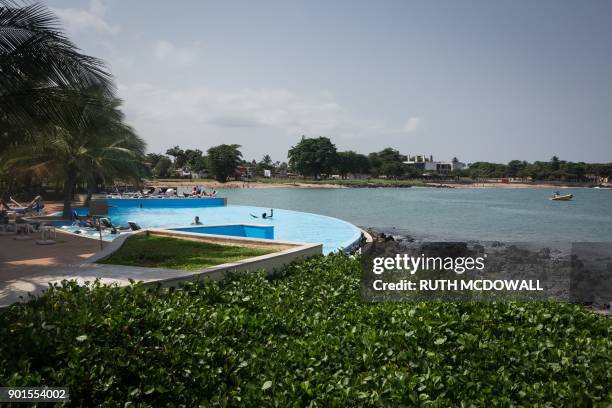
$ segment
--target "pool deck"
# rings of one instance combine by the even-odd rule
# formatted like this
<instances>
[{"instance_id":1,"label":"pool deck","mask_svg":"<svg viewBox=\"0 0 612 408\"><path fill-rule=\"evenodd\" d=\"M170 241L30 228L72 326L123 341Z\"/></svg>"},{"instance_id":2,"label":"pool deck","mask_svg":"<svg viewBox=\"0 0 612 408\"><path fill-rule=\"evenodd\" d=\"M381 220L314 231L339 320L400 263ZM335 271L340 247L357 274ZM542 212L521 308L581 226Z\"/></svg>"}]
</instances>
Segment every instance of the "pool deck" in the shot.
<instances>
[{"instance_id":1,"label":"pool deck","mask_svg":"<svg viewBox=\"0 0 612 408\"><path fill-rule=\"evenodd\" d=\"M32 239L26 240L15 240L16 234L0 235L0 281L33 275L55 267L79 264L100 250L100 245L97 241L80 237L73 234L64 233L58 229L57 234L56 245L37 245L35 241L39 238L38 234L32 234Z\"/></svg>"},{"instance_id":2,"label":"pool deck","mask_svg":"<svg viewBox=\"0 0 612 408\"><path fill-rule=\"evenodd\" d=\"M35 233L30 240L15 240L15 234L0 236L0 307L16 302L20 296L27 296L27 292L39 293L48 287L48 283L63 278L79 276L78 270L72 270L100 250L99 242L69 234L57 231L56 245L37 245L35 241L38 237Z\"/></svg>"}]
</instances>

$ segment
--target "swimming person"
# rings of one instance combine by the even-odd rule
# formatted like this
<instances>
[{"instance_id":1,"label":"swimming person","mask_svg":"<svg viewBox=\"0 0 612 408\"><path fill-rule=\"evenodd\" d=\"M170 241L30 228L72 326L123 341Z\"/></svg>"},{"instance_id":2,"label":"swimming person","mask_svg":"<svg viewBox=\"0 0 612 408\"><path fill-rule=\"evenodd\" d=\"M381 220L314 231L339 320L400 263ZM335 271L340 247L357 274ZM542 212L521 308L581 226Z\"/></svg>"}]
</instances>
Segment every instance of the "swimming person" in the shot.
<instances>
[{"instance_id":1,"label":"swimming person","mask_svg":"<svg viewBox=\"0 0 612 408\"><path fill-rule=\"evenodd\" d=\"M93 220L91 216L92 215L87 215L87 218L84 220L80 220L79 222L79 226L82 227L87 227L91 228L94 227Z\"/></svg>"},{"instance_id":2,"label":"swimming person","mask_svg":"<svg viewBox=\"0 0 612 408\"><path fill-rule=\"evenodd\" d=\"M200 222L199 216L195 216L194 221L190 224L193 225L202 225L202 222Z\"/></svg>"},{"instance_id":3,"label":"swimming person","mask_svg":"<svg viewBox=\"0 0 612 408\"><path fill-rule=\"evenodd\" d=\"M263 213L262 216L262 218L267 219L273 218L273 209L270 210L270 215L267 215L267 213Z\"/></svg>"}]
</instances>

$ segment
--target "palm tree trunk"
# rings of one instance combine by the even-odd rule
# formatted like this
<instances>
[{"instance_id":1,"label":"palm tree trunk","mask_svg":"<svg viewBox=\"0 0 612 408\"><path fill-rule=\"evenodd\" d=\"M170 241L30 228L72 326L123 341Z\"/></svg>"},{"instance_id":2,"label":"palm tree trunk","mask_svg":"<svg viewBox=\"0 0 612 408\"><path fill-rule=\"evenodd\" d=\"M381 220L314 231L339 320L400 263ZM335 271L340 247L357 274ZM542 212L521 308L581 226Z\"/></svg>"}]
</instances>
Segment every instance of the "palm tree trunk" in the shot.
<instances>
[{"instance_id":1,"label":"palm tree trunk","mask_svg":"<svg viewBox=\"0 0 612 408\"><path fill-rule=\"evenodd\" d=\"M0 199L1 198L5 200L8 200L10 195L11 195L14 183L14 177L10 175L8 175L6 181L6 187L1 193Z\"/></svg>"},{"instance_id":2,"label":"palm tree trunk","mask_svg":"<svg viewBox=\"0 0 612 408\"><path fill-rule=\"evenodd\" d=\"M92 178L89 178L87 182L87 196L85 202L85 206L88 207L92 197L93 193L97 193L97 185L96 181Z\"/></svg>"},{"instance_id":3,"label":"palm tree trunk","mask_svg":"<svg viewBox=\"0 0 612 408\"><path fill-rule=\"evenodd\" d=\"M63 190L64 199L63 206L63 219L72 219L72 213L71 202L73 197L75 182L76 184L77 169L73 166L69 165L65 167L65 176Z\"/></svg>"}]
</instances>

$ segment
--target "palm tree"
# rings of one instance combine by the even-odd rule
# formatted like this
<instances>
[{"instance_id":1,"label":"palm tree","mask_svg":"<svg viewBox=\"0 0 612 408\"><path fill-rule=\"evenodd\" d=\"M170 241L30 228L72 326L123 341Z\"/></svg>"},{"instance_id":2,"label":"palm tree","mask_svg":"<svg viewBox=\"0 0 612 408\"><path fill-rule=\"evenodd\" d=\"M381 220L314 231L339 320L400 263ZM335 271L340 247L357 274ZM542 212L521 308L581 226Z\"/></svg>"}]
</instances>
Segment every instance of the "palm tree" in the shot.
<instances>
[{"instance_id":1,"label":"palm tree","mask_svg":"<svg viewBox=\"0 0 612 408\"><path fill-rule=\"evenodd\" d=\"M115 88L110 74L101 60L83 54L64 34L55 15L42 5L24 1L0 0L0 174L9 174L8 190L16 175L26 174L63 184L64 202L64 217L71 217L71 201L76 182L95 184L98 180L111 183L114 178L138 178L142 175L145 144L123 120L123 116L119 109L120 101L114 97Z\"/></svg>"},{"instance_id":2,"label":"palm tree","mask_svg":"<svg viewBox=\"0 0 612 408\"><path fill-rule=\"evenodd\" d=\"M49 123L36 134L32 142L11 148L10 159L6 160L6 167L16 174L30 173L39 178L50 179L63 184L63 218L72 218L71 202L77 182L84 182L90 185L98 180L108 184L119 178L125 180L131 179L138 180L145 174L144 162L145 144L123 120L123 115L119 109L120 99L106 97L97 90L93 90L82 97L75 97L66 102L69 114L58 121ZM97 99L95 105L89 102Z\"/></svg>"},{"instance_id":3,"label":"palm tree","mask_svg":"<svg viewBox=\"0 0 612 408\"><path fill-rule=\"evenodd\" d=\"M235 144L227 145L226 143L221 145L212 147L207 150L207 159L209 171L214 175L216 180L223 183L226 182L228 177L235 175L239 165L242 161L242 154L238 149L242 146Z\"/></svg>"},{"instance_id":4,"label":"palm tree","mask_svg":"<svg viewBox=\"0 0 612 408\"><path fill-rule=\"evenodd\" d=\"M65 101L93 86L100 87L109 98L114 92L112 77L101 60L81 54L78 49L64 34L55 15L41 4L8 0L0 0L0 124L0 154L3 147L30 139L32 128L54 120L60 115L67 120Z\"/></svg>"}]
</instances>

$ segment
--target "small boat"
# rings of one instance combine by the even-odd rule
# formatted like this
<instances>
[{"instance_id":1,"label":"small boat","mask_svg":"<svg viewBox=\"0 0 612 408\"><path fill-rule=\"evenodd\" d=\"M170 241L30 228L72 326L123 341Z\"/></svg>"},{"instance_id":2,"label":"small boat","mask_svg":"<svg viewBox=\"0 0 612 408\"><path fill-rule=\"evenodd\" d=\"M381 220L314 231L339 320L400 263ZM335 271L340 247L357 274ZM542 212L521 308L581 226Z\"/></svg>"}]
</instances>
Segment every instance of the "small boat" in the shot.
<instances>
[{"instance_id":1,"label":"small boat","mask_svg":"<svg viewBox=\"0 0 612 408\"><path fill-rule=\"evenodd\" d=\"M566 194L562 195L558 192L555 192L550 198L550 200L555 201L568 201L572 199L573 198L573 194Z\"/></svg>"}]
</instances>

